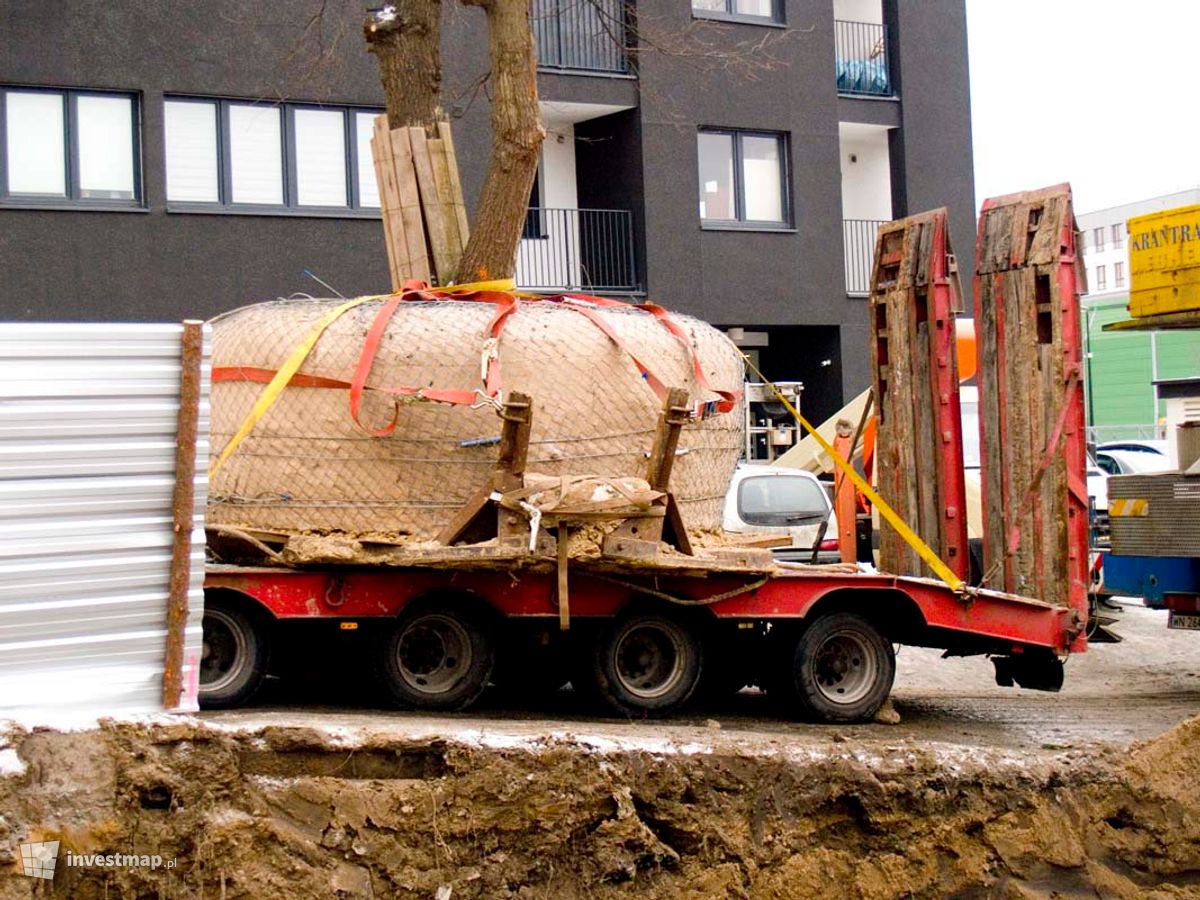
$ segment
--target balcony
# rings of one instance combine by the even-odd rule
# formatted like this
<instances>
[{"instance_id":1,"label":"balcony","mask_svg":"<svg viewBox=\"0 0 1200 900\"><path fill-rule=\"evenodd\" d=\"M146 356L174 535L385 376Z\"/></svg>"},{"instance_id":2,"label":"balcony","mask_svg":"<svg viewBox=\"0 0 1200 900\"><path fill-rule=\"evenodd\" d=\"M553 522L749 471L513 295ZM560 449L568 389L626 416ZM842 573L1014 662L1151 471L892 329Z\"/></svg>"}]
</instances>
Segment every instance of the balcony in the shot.
<instances>
[{"instance_id":1,"label":"balcony","mask_svg":"<svg viewBox=\"0 0 1200 900\"><path fill-rule=\"evenodd\" d=\"M879 228L886 220L844 219L843 226L845 287L847 295L865 297L870 293L875 244Z\"/></svg>"},{"instance_id":2,"label":"balcony","mask_svg":"<svg viewBox=\"0 0 1200 900\"><path fill-rule=\"evenodd\" d=\"M613 210L552 208L529 208L518 251L516 279L519 288L536 291L583 290L598 293L630 293L639 289L634 254L632 218L628 210Z\"/></svg>"},{"instance_id":3,"label":"balcony","mask_svg":"<svg viewBox=\"0 0 1200 900\"><path fill-rule=\"evenodd\" d=\"M623 75L629 72L626 55L625 0L533 0L531 18L539 65L543 69Z\"/></svg>"},{"instance_id":4,"label":"balcony","mask_svg":"<svg viewBox=\"0 0 1200 900\"><path fill-rule=\"evenodd\" d=\"M886 30L883 24L857 21L835 20L835 42L837 89L839 94L866 96L889 96L893 95L887 52Z\"/></svg>"}]
</instances>

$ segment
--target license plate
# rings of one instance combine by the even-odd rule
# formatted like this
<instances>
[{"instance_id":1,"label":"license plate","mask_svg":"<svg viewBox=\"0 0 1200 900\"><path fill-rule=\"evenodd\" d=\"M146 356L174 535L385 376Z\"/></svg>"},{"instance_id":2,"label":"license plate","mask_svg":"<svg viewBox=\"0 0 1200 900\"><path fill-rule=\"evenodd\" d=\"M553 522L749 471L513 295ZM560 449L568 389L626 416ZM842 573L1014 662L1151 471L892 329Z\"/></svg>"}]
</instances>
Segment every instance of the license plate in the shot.
<instances>
[{"instance_id":1,"label":"license plate","mask_svg":"<svg viewBox=\"0 0 1200 900\"><path fill-rule=\"evenodd\" d=\"M1200 615L1192 614L1183 614L1171 611L1168 620L1168 628L1173 629L1192 630L1196 630L1200 631Z\"/></svg>"}]
</instances>

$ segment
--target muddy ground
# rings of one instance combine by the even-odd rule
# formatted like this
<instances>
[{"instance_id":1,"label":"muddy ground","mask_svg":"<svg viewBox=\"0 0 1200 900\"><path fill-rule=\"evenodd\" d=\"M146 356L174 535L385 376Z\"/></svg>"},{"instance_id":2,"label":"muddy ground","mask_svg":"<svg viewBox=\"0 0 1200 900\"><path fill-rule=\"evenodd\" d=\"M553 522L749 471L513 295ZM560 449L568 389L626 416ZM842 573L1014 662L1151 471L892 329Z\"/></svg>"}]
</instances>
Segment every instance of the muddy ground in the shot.
<instances>
[{"instance_id":1,"label":"muddy ground","mask_svg":"<svg viewBox=\"0 0 1200 900\"><path fill-rule=\"evenodd\" d=\"M301 705L277 685L251 710L118 723L72 734L12 727L0 741L0 898L33 897L574 897L1200 897L1200 717L1200 635L1168 632L1162 614L1134 608L1116 628L1127 640L1070 660L1063 694L1048 695L997 688L981 660L938 660L932 651L901 650L895 699L900 725L828 727L769 719L762 697L747 691L731 701L666 723L609 721L577 713L567 691L535 710L492 699L475 715L433 717L382 710ZM42 838L64 842L53 883L20 875L18 843ZM66 867L66 848L74 852L158 854L175 869Z\"/></svg>"}]
</instances>

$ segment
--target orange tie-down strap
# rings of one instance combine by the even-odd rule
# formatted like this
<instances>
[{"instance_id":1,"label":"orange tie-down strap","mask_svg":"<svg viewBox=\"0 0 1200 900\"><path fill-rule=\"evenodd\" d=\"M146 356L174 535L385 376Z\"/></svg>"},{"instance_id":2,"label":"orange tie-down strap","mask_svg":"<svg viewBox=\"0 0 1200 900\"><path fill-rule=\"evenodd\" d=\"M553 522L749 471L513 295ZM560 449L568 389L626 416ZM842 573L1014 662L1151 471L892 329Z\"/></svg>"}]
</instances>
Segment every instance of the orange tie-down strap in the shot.
<instances>
[{"instance_id":1,"label":"orange tie-down strap","mask_svg":"<svg viewBox=\"0 0 1200 900\"><path fill-rule=\"evenodd\" d=\"M412 281L405 283L400 293L390 296L375 315L350 382L296 372L287 382L289 386L320 388L349 389L350 414L357 425L374 437L390 435L398 423L398 407L389 424L377 429L365 425L360 417L363 392L367 390L430 401L466 405L478 403L483 395L491 399L499 396L502 384L497 344L505 324L522 302L555 302L583 315L630 357L643 379L658 396L665 398L668 386L627 347L618 334L596 308L628 308L644 310L654 316L688 351L697 384L720 399L698 403L692 414L699 417L732 411L742 392L716 389L710 384L695 349L686 332L671 317L668 311L654 304L636 306L619 301L586 295L536 296L517 295L514 291L490 289L465 290L470 287L435 289L422 282ZM391 318L402 302L460 300L493 303L497 309L485 333L488 339L481 366L482 390L368 386L367 381ZM271 384L278 375L277 371L251 366L214 367L212 377L214 382L243 381Z\"/></svg>"}]
</instances>

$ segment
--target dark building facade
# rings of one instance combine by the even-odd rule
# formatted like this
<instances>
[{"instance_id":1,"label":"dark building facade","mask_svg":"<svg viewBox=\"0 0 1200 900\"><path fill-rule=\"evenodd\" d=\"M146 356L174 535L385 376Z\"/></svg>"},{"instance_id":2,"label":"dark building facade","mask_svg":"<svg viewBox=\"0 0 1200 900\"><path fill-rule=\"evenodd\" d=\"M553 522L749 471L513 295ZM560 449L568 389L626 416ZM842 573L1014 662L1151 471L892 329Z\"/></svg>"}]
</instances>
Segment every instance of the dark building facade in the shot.
<instances>
[{"instance_id":1,"label":"dark building facade","mask_svg":"<svg viewBox=\"0 0 1200 900\"><path fill-rule=\"evenodd\" d=\"M638 0L635 10L618 0L534 0L540 98L548 136L519 256L518 282L532 289L580 289L660 303L726 327L773 379L805 381L805 404L815 417L832 410L869 381L865 294L877 222L938 206L949 206L961 269L970 272L974 219L965 11L961 0ZM360 36L365 7L356 3L108 0L105 4L4 2L0 7L0 320L170 320L211 315L250 302L298 293L328 295L309 272L348 296L389 289L367 132L383 101L375 64ZM486 27L481 9L445 5L443 104L451 116L468 206L480 192L489 151Z\"/></svg>"}]
</instances>

